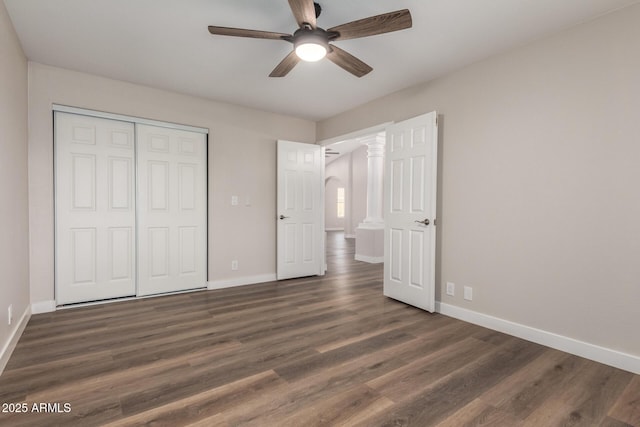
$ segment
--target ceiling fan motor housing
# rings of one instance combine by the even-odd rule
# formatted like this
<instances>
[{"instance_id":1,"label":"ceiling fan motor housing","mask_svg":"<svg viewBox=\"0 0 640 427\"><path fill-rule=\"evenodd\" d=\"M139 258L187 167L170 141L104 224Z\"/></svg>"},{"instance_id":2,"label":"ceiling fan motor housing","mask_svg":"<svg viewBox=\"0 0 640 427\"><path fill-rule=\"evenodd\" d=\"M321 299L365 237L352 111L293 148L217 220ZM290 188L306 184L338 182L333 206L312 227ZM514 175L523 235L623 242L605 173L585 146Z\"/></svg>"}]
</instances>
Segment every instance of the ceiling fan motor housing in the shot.
<instances>
[{"instance_id":1,"label":"ceiling fan motor housing","mask_svg":"<svg viewBox=\"0 0 640 427\"><path fill-rule=\"evenodd\" d=\"M330 50L329 43L329 37L326 31L320 28L314 29L306 25L294 32L293 39L294 48L300 58L307 61L315 61L321 59ZM314 50L314 53L311 53L311 58L302 55L300 50L305 48ZM323 48L325 52L321 52Z\"/></svg>"},{"instance_id":2,"label":"ceiling fan motor housing","mask_svg":"<svg viewBox=\"0 0 640 427\"><path fill-rule=\"evenodd\" d=\"M294 48L301 44L310 43L318 44L324 46L328 49L329 40L329 36L327 32L320 28L313 29L305 26L295 31L293 35Z\"/></svg>"}]
</instances>

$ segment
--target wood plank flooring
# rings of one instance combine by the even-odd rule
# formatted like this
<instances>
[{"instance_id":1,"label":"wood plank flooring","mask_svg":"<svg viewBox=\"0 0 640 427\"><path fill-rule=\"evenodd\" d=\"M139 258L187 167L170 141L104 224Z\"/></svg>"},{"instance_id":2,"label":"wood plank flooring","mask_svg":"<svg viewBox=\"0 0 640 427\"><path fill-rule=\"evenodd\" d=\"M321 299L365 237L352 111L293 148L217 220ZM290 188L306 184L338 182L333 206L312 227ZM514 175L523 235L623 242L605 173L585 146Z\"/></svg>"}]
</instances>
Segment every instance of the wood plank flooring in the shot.
<instances>
[{"instance_id":1,"label":"wood plank flooring","mask_svg":"<svg viewBox=\"0 0 640 427\"><path fill-rule=\"evenodd\" d=\"M64 310L32 317L0 379L0 404L27 403L27 413L0 413L1 426L314 426L318 425L389 426L606 426L611 427L640 426L640 377L623 371L447 317L418 310L382 296L382 266L353 261L353 245L338 233L330 233L328 245L329 272L325 278L314 277L215 291L207 291Z\"/></svg>"}]
</instances>

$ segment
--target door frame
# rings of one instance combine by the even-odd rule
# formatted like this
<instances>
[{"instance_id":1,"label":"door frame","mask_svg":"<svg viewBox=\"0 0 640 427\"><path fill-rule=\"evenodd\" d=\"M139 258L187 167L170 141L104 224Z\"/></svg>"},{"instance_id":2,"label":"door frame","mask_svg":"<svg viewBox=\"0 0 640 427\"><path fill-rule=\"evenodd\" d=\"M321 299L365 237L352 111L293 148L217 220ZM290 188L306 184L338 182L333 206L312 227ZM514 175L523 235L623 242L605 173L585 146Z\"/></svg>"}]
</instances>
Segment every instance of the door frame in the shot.
<instances>
[{"instance_id":1,"label":"door frame","mask_svg":"<svg viewBox=\"0 0 640 427\"><path fill-rule=\"evenodd\" d=\"M351 139L355 139L386 131L389 126L395 123L394 121L388 121L380 124L359 130L340 135L340 136L330 138L319 141L318 144L324 147L339 142Z\"/></svg>"},{"instance_id":2,"label":"door frame","mask_svg":"<svg viewBox=\"0 0 640 427\"><path fill-rule=\"evenodd\" d=\"M76 107L60 104L52 103L52 116L57 112L69 113L84 116L128 122L134 124L141 124L191 132L197 133L205 135L205 147L204 151L205 163L205 212L206 219L205 224L207 229L205 255L207 260L205 267L205 276L208 283L209 273L208 263L209 245L209 191L208 187L209 175L209 134L210 130L206 128L139 117ZM52 310L65 306L58 305L57 294L57 286L56 279L57 275L55 258L56 254L54 248L53 259L54 277L53 283L54 295ZM55 229L56 228L55 183L53 183L54 203L53 209L54 247L57 240ZM103 300L94 302L78 303L72 304L75 306L101 304L112 300ZM53 120L53 137L52 145L55 154L55 120ZM55 177L56 161L55 155L51 160L53 163L53 172ZM146 296L131 296L122 299L127 299L147 298ZM134 174L134 185L137 185L137 168ZM135 242L136 251L135 256L137 260L137 233L136 231ZM175 293L191 292L194 290L188 290L186 291L178 291ZM204 287L195 290L207 289L207 282ZM136 281L136 294L138 290Z\"/></svg>"},{"instance_id":3,"label":"door frame","mask_svg":"<svg viewBox=\"0 0 640 427\"><path fill-rule=\"evenodd\" d=\"M149 119L132 116L87 109L57 104L52 104L52 112L63 112L87 116L128 122L136 124L143 124L179 130L183 130L193 132L209 135L209 129L200 127Z\"/></svg>"}]
</instances>

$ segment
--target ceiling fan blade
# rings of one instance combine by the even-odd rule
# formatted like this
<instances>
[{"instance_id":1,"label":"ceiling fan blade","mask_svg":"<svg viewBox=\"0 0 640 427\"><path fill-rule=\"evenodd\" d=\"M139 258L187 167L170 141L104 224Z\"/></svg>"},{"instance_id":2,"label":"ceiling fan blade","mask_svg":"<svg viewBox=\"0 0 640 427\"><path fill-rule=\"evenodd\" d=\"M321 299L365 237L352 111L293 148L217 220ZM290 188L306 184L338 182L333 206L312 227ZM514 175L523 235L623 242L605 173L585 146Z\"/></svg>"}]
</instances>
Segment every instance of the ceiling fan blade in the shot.
<instances>
[{"instance_id":1,"label":"ceiling fan blade","mask_svg":"<svg viewBox=\"0 0 640 427\"><path fill-rule=\"evenodd\" d=\"M305 23L309 24L314 30L316 27L316 17L315 8L313 0L289 0L289 4L295 18L297 22L300 27Z\"/></svg>"},{"instance_id":2,"label":"ceiling fan blade","mask_svg":"<svg viewBox=\"0 0 640 427\"><path fill-rule=\"evenodd\" d=\"M380 34L406 29L412 27L412 19L409 10L404 9L354 21L328 29L327 32L340 34L336 37L331 40L344 40L370 36Z\"/></svg>"},{"instance_id":3,"label":"ceiling fan blade","mask_svg":"<svg viewBox=\"0 0 640 427\"><path fill-rule=\"evenodd\" d=\"M287 55L274 69L270 74L269 77L284 77L297 65L300 60L298 56L296 55L295 51L293 51Z\"/></svg>"},{"instance_id":4,"label":"ceiling fan blade","mask_svg":"<svg viewBox=\"0 0 640 427\"><path fill-rule=\"evenodd\" d=\"M357 77L361 77L372 71L372 67L371 67L359 59L334 45L330 45L330 51L326 56L329 60Z\"/></svg>"},{"instance_id":5,"label":"ceiling fan blade","mask_svg":"<svg viewBox=\"0 0 640 427\"><path fill-rule=\"evenodd\" d=\"M220 35L242 37L254 38L263 39L284 40L288 40L292 38L292 36L288 34L264 31L243 29L226 27L214 26L208 26L209 33L216 35Z\"/></svg>"}]
</instances>

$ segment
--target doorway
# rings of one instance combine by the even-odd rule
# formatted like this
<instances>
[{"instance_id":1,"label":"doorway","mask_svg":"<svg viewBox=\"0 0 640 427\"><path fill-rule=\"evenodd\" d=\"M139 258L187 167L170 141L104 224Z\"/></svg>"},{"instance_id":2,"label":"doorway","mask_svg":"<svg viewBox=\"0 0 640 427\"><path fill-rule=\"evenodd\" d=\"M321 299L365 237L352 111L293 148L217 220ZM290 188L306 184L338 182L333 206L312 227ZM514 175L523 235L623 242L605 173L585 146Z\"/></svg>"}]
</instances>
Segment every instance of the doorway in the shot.
<instances>
[{"instance_id":1,"label":"doorway","mask_svg":"<svg viewBox=\"0 0 640 427\"><path fill-rule=\"evenodd\" d=\"M325 158L325 174L327 178L325 186L325 231L331 231L338 229L343 229L345 239L356 239L356 228L366 218L367 200L367 147L357 138L337 142L327 146ZM344 188L343 199L344 206L342 218L338 218L338 188Z\"/></svg>"},{"instance_id":2,"label":"doorway","mask_svg":"<svg viewBox=\"0 0 640 427\"><path fill-rule=\"evenodd\" d=\"M360 142L368 135L374 134L383 135L382 141L372 137L368 143L368 160L366 218L358 228L355 258L370 262L384 262L384 295L431 312L435 311L435 268L437 163L438 136L437 116L436 111L396 123L390 123L327 141L323 144L333 152L338 152L340 146L346 142ZM363 256L362 247L373 248L374 257ZM384 182L384 198L380 186L380 182ZM353 167L349 176L353 183ZM379 176L383 169L385 175ZM384 152L384 161L380 158ZM377 256L383 254L382 260Z\"/></svg>"}]
</instances>

